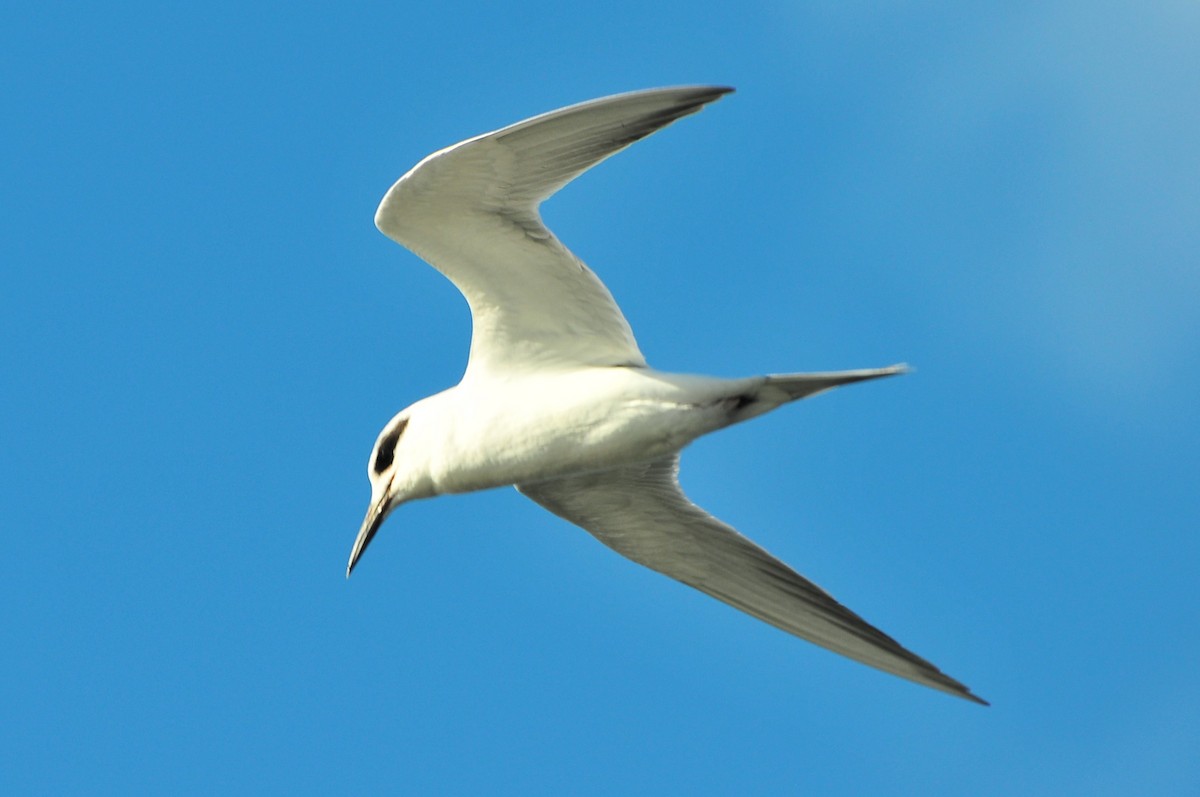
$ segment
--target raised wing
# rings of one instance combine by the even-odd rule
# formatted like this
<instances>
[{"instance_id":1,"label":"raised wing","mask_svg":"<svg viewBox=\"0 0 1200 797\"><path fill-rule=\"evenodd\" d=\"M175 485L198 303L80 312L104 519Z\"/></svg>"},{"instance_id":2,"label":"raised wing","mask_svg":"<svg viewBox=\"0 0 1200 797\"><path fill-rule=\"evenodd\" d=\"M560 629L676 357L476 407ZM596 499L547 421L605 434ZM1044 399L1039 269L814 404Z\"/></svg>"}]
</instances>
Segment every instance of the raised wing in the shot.
<instances>
[{"instance_id":1,"label":"raised wing","mask_svg":"<svg viewBox=\"0 0 1200 797\"><path fill-rule=\"evenodd\" d=\"M550 511L584 528L618 553L695 588L783 630L868 665L933 688L986 705L963 684L946 675L836 601L831 595L729 527L687 500L678 483L678 454L641 464L517 487L520 491Z\"/></svg>"},{"instance_id":2,"label":"raised wing","mask_svg":"<svg viewBox=\"0 0 1200 797\"><path fill-rule=\"evenodd\" d=\"M383 198L374 219L380 230L433 265L455 284L468 301L473 316L473 335L467 373L539 369L561 365L645 365L627 321L602 282L545 227L537 210L540 203L578 175L618 151L731 91L721 87L677 87L621 94L560 109L460 143L430 155L400 179Z\"/></svg>"}]
</instances>

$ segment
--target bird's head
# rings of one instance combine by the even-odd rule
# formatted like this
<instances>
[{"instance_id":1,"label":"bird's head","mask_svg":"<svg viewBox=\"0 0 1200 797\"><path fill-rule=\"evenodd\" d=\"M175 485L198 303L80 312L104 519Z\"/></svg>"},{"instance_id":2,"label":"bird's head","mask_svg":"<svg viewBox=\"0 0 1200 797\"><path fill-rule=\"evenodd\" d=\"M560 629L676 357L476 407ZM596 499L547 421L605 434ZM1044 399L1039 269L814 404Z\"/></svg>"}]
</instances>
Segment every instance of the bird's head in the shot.
<instances>
[{"instance_id":1,"label":"bird's head","mask_svg":"<svg viewBox=\"0 0 1200 797\"><path fill-rule=\"evenodd\" d=\"M411 466L411 459L405 456L405 431L409 428L411 408L398 414L384 427L373 448L367 469L372 491L371 502L353 546L346 571L348 578L363 553L389 514L402 503L430 494L426 478L420 478Z\"/></svg>"}]
</instances>

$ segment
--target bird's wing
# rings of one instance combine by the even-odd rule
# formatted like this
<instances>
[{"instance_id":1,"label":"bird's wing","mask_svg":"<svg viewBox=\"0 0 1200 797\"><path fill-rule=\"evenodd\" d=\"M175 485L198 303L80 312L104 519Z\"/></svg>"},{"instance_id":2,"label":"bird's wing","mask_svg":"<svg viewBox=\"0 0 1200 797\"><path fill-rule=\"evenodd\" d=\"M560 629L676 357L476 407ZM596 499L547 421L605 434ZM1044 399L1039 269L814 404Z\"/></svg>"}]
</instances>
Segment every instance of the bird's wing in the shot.
<instances>
[{"instance_id":1,"label":"bird's wing","mask_svg":"<svg viewBox=\"0 0 1200 797\"><path fill-rule=\"evenodd\" d=\"M426 157L390 188L374 217L380 230L433 265L455 284L468 301L474 322L468 373L536 369L558 365L644 365L644 360L627 321L604 284L545 227L537 210L540 203L578 175L619 150L732 91L722 87L676 87L621 94L563 108L467 140Z\"/></svg>"},{"instance_id":2,"label":"bird's wing","mask_svg":"<svg viewBox=\"0 0 1200 797\"><path fill-rule=\"evenodd\" d=\"M543 507L581 527L624 556L708 594L785 631L863 663L916 682L976 702L985 703L967 688L862 619L812 582L688 500L678 484L678 454L645 463L536 483L518 485L519 490Z\"/></svg>"}]
</instances>

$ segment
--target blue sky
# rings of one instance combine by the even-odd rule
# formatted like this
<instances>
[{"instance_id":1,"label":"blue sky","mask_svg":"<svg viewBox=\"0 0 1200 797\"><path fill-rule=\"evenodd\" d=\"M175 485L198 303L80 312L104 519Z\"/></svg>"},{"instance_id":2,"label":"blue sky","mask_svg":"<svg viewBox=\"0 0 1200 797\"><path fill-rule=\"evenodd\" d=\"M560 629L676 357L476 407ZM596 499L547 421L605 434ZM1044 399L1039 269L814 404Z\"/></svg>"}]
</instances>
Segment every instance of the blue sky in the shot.
<instances>
[{"instance_id":1,"label":"blue sky","mask_svg":"<svg viewBox=\"0 0 1200 797\"><path fill-rule=\"evenodd\" d=\"M640 3L147 4L29 4L6 11L0 87L2 154L0 502L7 542L2 618L0 788L6 793L824 794L1023 795L1186 794L1200 789L1200 617L1196 397L1200 389L1200 11L1194 3ZM547 222L609 284L654 366L722 376L913 363L916 374L828 394L698 442L684 454L683 484L693 498L832 591L849 606L992 701L986 710L868 669L790 637L628 562L508 489L407 505L389 521L349 583L344 563L370 494L364 468L377 431L400 408L459 379L470 335L466 306L448 282L372 228L374 205L396 178L431 150L545 110L618 91L712 81L739 92L603 164L546 205Z\"/></svg>"}]
</instances>

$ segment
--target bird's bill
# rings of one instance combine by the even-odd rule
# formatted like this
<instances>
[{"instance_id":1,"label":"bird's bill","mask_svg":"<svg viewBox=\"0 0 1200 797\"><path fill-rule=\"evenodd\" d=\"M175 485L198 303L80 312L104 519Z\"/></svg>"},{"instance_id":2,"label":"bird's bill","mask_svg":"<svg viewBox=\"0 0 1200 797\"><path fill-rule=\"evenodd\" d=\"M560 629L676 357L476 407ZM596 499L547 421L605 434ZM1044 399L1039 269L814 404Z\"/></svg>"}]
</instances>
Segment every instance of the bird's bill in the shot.
<instances>
[{"instance_id":1,"label":"bird's bill","mask_svg":"<svg viewBox=\"0 0 1200 797\"><path fill-rule=\"evenodd\" d=\"M386 492L378 501L373 503L369 508L353 545L346 572L347 579L365 550L396 503Z\"/></svg>"}]
</instances>

